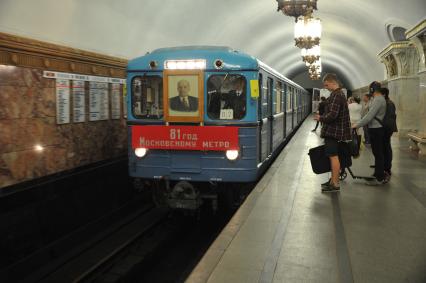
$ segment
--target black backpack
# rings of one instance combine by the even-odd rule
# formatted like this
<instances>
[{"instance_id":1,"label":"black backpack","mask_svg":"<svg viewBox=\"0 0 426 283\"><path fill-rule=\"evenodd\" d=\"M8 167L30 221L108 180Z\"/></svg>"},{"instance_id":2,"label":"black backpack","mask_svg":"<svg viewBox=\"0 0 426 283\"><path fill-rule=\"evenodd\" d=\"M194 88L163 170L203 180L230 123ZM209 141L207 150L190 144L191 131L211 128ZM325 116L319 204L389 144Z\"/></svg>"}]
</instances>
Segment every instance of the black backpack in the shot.
<instances>
[{"instance_id":1,"label":"black backpack","mask_svg":"<svg viewBox=\"0 0 426 283\"><path fill-rule=\"evenodd\" d=\"M387 102L386 100L386 111L383 120L381 120L376 117L373 119L375 119L381 124L385 131L390 133L397 132L396 119L396 111L394 103L392 101L388 100Z\"/></svg>"}]
</instances>

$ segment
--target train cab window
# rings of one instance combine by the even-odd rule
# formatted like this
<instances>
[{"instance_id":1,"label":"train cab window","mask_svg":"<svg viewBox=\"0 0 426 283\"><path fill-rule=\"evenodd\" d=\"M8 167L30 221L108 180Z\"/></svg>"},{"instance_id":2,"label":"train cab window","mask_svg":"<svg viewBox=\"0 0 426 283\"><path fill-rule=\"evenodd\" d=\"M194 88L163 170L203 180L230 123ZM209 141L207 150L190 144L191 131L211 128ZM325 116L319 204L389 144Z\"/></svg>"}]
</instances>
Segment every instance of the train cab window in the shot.
<instances>
[{"instance_id":1,"label":"train cab window","mask_svg":"<svg viewBox=\"0 0 426 283\"><path fill-rule=\"evenodd\" d=\"M246 90L247 86L246 79L240 75L222 74L224 75L214 75L210 76L207 82L207 114L212 119L241 120L246 114L246 100L247 92Z\"/></svg>"},{"instance_id":2,"label":"train cab window","mask_svg":"<svg viewBox=\"0 0 426 283\"><path fill-rule=\"evenodd\" d=\"M147 119L161 119L163 116L163 81L161 77L157 76L144 76L142 77L137 77L133 78L132 83L132 108L133 114L136 118Z\"/></svg>"}]
</instances>

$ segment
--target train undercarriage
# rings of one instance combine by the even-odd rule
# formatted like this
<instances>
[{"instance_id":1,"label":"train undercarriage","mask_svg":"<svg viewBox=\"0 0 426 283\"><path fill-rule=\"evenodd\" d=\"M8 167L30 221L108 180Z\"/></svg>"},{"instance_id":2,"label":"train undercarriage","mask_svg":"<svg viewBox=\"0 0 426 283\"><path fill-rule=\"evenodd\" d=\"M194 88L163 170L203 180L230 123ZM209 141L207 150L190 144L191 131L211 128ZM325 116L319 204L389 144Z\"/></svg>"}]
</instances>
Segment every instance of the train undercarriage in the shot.
<instances>
[{"instance_id":1,"label":"train undercarriage","mask_svg":"<svg viewBox=\"0 0 426 283\"><path fill-rule=\"evenodd\" d=\"M209 204L214 213L219 209L232 209L239 206L244 200L251 190L253 183L232 183L210 182L191 182L183 180L181 181L172 181L165 178L158 180L153 180L134 178L134 187L138 190L150 190L155 204L159 207L168 207L172 209L195 211L199 210L203 204Z\"/></svg>"}]
</instances>

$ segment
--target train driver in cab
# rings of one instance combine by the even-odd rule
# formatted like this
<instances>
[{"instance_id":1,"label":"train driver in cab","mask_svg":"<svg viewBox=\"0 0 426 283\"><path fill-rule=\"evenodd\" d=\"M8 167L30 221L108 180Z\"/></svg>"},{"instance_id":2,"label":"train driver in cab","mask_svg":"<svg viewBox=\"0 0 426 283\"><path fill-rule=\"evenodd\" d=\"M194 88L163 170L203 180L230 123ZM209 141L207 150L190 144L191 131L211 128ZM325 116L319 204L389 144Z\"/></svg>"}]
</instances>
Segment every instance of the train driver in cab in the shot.
<instances>
[{"instance_id":1,"label":"train driver in cab","mask_svg":"<svg viewBox=\"0 0 426 283\"><path fill-rule=\"evenodd\" d=\"M177 96L170 98L169 103L171 109L177 111L190 112L194 112L198 111L198 98L190 95L190 84L187 80L183 79L179 81L178 80L177 86L178 96Z\"/></svg>"},{"instance_id":2,"label":"train driver in cab","mask_svg":"<svg viewBox=\"0 0 426 283\"><path fill-rule=\"evenodd\" d=\"M228 95L228 98L225 105L224 104L224 109L233 109L234 117L234 119L242 119L245 115L246 109L245 86L245 81L244 77L237 77L233 84L233 89L231 89Z\"/></svg>"},{"instance_id":3,"label":"train driver in cab","mask_svg":"<svg viewBox=\"0 0 426 283\"><path fill-rule=\"evenodd\" d=\"M208 109L209 114L212 118L229 119L241 119L245 116L246 110L246 102L245 81L244 77L238 76L230 80L230 82L224 87L225 91L217 91L213 82L209 87L208 95L209 95L208 104L209 102ZM224 118L221 114L221 110L232 110L232 115ZM223 83L223 78L218 88L219 89Z\"/></svg>"}]
</instances>

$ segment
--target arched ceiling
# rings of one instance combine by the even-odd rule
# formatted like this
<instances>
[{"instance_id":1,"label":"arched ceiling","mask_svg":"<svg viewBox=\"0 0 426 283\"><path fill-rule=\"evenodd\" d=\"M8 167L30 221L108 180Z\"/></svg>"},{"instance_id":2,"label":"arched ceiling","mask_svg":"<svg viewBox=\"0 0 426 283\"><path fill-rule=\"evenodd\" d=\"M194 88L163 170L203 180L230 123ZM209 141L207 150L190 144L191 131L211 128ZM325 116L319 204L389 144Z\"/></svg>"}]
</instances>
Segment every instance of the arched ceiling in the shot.
<instances>
[{"instance_id":1,"label":"arched ceiling","mask_svg":"<svg viewBox=\"0 0 426 283\"><path fill-rule=\"evenodd\" d=\"M290 78L296 77L307 70L301 60L299 49L294 46L293 35L294 19L275 11L278 3L274 0L120 0L0 0L0 31L6 32L78 48L130 59L141 55L160 47L188 45L224 45L243 51L256 57ZM313 15L322 19L323 35L321 41L322 62L328 69L337 71L348 88L356 88L367 85L371 80L384 80L384 67L377 58L377 54L389 44L388 25L409 29L422 20L426 14L426 0L401 1L397 0L360 0L354 1L318 0L318 9Z\"/></svg>"}]
</instances>

